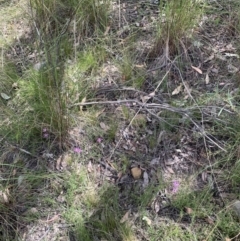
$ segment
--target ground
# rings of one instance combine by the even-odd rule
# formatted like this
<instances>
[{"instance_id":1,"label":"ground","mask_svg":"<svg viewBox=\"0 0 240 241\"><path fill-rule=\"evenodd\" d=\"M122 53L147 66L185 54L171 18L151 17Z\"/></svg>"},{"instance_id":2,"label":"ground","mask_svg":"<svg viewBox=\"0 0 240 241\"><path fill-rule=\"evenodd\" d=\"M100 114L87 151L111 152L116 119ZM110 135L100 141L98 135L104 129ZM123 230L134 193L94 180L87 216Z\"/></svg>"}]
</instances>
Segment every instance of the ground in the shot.
<instances>
[{"instance_id":1,"label":"ground","mask_svg":"<svg viewBox=\"0 0 240 241\"><path fill-rule=\"evenodd\" d=\"M156 26L160 16L159 3L144 1L133 1L111 2L110 23L105 27L102 38L89 37L81 44L81 34L77 35L74 26L69 25L70 31L68 37L74 48L71 58L64 59L64 75L67 104L67 112L71 119L64 148L53 147L56 135L49 126L39 124L41 139L36 145L22 141L17 142L7 138L6 127L17 128L14 122L10 122L10 112L22 118L31 106L18 96L29 91L31 86L29 80L44 68L44 48L40 51L33 39L32 25L27 20L29 8L25 0L20 1L0 2L1 22L0 46L2 51L1 103L3 112L0 116L1 164L0 176L3 181L0 194L2 207L0 213L4 224L0 231L3 240L71 240L122 240L126 241L143 240L239 240L239 194L240 188L239 177L239 112L238 108L239 88L239 55L240 7L236 1L211 1L206 4L204 13L188 34L180 39L177 49L165 47L160 50L156 44L157 34ZM171 41L164 40L167 47L172 46ZM26 132L29 126L25 124ZM20 103L23 108L18 109Z\"/></svg>"}]
</instances>

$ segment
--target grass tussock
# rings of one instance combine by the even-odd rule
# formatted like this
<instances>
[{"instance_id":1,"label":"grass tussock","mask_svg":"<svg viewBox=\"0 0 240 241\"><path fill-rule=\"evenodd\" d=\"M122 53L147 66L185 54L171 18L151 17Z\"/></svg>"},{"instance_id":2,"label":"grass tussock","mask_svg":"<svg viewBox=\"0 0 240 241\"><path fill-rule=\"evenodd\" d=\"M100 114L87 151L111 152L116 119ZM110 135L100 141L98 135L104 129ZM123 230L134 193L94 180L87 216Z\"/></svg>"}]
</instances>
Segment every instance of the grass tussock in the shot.
<instances>
[{"instance_id":1,"label":"grass tussock","mask_svg":"<svg viewBox=\"0 0 240 241\"><path fill-rule=\"evenodd\" d=\"M11 139L16 141L22 145L33 144L33 150L43 139L50 149L55 148L62 150L68 148L68 133L70 121L67 106L70 102L67 96L71 95L74 99L74 92L78 94L79 99L84 98L88 92L85 92L79 95L79 91L87 89L84 73L86 73L98 65L97 56L103 56L104 54L100 48L96 49L97 53L91 48L83 50L81 55L77 56L75 46L80 44L80 40L76 34L82 35L86 30L94 34L95 30L103 27L107 22L107 2L85 1L39 1L30 1L31 18L34 40L34 45L38 50L39 56L41 56L31 70L25 71L22 77L18 76L8 76L9 81L5 80L3 84L8 86L8 91L4 90L5 86L2 86L3 92L8 95L11 84L15 83L16 89L12 94L16 97L8 102L12 108L17 110L20 118L16 119L10 113L10 119L5 134L11 136ZM66 69L66 64L72 57L79 68L77 72L82 73L79 80L74 79L74 82L67 82L67 79L71 78L72 73L68 76L69 72ZM69 41L68 34L74 34L74 41ZM7 65L3 70L7 73Z\"/></svg>"},{"instance_id":2,"label":"grass tussock","mask_svg":"<svg viewBox=\"0 0 240 241\"><path fill-rule=\"evenodd\" d=\"M154 46L151 52L150 56L157 56L163 54L167 58L173 55L179 54L181 52L180 50L185 48L184 43L184 38L186 39L192 36L194 30L197 26L201 20L201 17L203 13L203 3L198 0L184 0L182 1L174 0L172 1L161 1L159 6L159 10L160 14L156 29L157 34Z\"/></svg>"}]
</instances>

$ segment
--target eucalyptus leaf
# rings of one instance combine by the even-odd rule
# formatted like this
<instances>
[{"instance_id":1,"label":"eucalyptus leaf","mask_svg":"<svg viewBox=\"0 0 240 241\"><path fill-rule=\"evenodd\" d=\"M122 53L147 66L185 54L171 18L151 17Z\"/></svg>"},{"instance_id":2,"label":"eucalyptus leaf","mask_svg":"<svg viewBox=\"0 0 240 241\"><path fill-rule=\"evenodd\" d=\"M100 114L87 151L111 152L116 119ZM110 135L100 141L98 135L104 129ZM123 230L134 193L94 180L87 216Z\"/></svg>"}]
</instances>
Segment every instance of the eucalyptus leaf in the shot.
<instances>
[{"instance_id":1,"label":"eucalyptus leaf","mask_svg":"<svg viewBox=\"0 0 240 241\"><path fill-rule=\"evenodd\" d=\"M5 100L9 100L10 98L10 96L6 95L8 94L2 93L0 94L3 99Z\"/></svg>"}]
</instances>

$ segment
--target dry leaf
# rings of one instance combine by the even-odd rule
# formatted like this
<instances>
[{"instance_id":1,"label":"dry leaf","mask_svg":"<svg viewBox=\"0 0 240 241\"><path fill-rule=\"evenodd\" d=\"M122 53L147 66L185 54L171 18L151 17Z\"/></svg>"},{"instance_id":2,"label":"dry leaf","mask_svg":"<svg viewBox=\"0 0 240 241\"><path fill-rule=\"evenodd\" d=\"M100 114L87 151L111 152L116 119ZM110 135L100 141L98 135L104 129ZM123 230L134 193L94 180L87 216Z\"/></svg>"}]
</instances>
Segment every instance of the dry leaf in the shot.
<instances>
[{"instance_id":1,"label":"dry leaf","mask_svg":"<svg viewBox=\"0 0 240 241\"><path fill-rule=\"evenodd\" d=\"M136 68L144 68L146 66L144 65L135 65Z\"/></svg>"},{"instance_id":2,"label":"dry leaf","mask_svg":"<svg viewBox=\"0 0 240 241\"><path fill-rule=\"evenodd\" d=\"M56 169L59 170L60 170L61 163L63 158L63 155L62 155L57 159L56 164Z\"/></svg>"},{"instance_id":3,"label":"dry leaf","mask_svg":"<svg viewBox=\"0 0 240 241\"><path fill-rule=\"evenodd\" d=\"M205 80L206 85L207 84L209 84L210 79L209 78L209 74L207 72Z\"/></svg>"},{"instance_id":4,"label":"dry leaf","mask_svg":"<svg viewBox=\"0 0 240 241\"><path fill-rule=\"evenodd\" d=\"M228 72L231 73L235 73L239 71L239 69L233 65L231 64L230 64L226 67L228 67Z\"/></svg>"},{"instance_id":5,"label":"dry leaf","mask_svg":"<svg viewBox=\"0 0 240 241\"><path fill-rule=\"evenodd\" d=\"M194 211L190 208L189 207L185 207L185 212L188 214L192 214L193 212Z\"/></svg>"},{"instance_id":6,"label":"dry leaf","mask_svg":"<svg viewBox=\"0 0 240 241\"><path fill-rule=\"evenodd\" d=\"M146 171L143 173L143 188L146 188L148 186L149 182L149 177Z\"/></svg>"},{"instance_id":7,"label":"dry leaf","mask_svg":"<svg viewBox=\"0 0 240 241\"><path fill-rule=\"evenodd\" d=\"M171 166L169 165L173 165L181 161L181 159L179 159L179 157L175 155L173 155L173 159L171 158L167 159L166 161L166 165Z\"/></svg>"},{"instance_id":8,"label":"dry leaf","mask_svg":"<svg viewBox=\"0 0 240 241\"><path fill-rule=\"evenodd\" d=\"M131 211L132 210L128 210L121 219L120 222L121 223L123 223L127 221L129 217L129 215Z\"/></svg>"},{"instance_id":9,"label":"dry leaf","mask_svg":"<svg viewBox=\"0 0 240 241\"><path fill-rule=\"evenodd\" d=\"M155 201L154 204L154 209L157 214L160 210L160 205L158 201Z\"/></svg>"},{"instance_id":10,"label":"dry leaf","mask_svg":"<svg viewBox=\"0 0 240 241\"><path fill-rule=\"evenodd\" d=\"M119 180L123 175L123 172L121 171L120 171L117 176L118 176Z\"/></svg>"},{"instance_id":11,"label":"dry leaf","mask_svg":"<svg viewBox=\"0 0 240 241\"><path fill-rule=\"evenodd\" d=\"M61 217L57 214L55 215L50 219L48 219L44 221L41 222L47 223L51 223L58 220L58 219Z\"/></svg>"},{"instance_id":12,"label":"dry leaf","mask_svg":"<svg viewBox=\"0 0 240 241\"><path fill-rule=\"evenodd\" d=\"M104 130L106 131L109 130L109 127L102 122L100 122L100 127Z\"/></svg>"},{"instance_id":13,"label":"dry leaf","mask_svg":"<svg viewBox=\"0 0 240 241\"><path fill-rule=\"evenodd\" d=\"M231 239L229 238L225 238L225 241L231 241Z\"/></svg>"},{"instance_id":14,"label":"dry leaf","mask_svg":"<svg viewBox=\"0 0 240 241\"><path fill-rule=\"evenodd\" d=\"M171 167L167 166L166 165L166 169L169 173L174 174L175 173Z\"/></svg>"},{"instance_id":15,"label":"dry leaf","mask_svg":"<svg viewBox=\"0 0 240 241\"><path fill-rule=\"evenodd\" d=\"M18 82L17 84L16 82L12 84L12 88L14 89L18 89Z\"/></svg>"},{"instance_id":16,"label":"dry leaf","mask_svg":"<svg viewBox=\"0 0 240 241\"><path fill-rule=\"evenodd\" d=\"M229 50L235 50L237 49L233 47L231 43L227 45L226 44L226 49Z\"/></svg>"},{"instance_id":17,"label":"dry leaf","mask_svg":"<svg viewBox=\"0 0 240 241\"><path fill-rule=\"evenodd\" d=\"M108 33L110 29L110 26L107 26L105 32L104 31L104 35L105 37Z\"/></svg>"},{"instance_id":18,"label":"dry leaf","mask_svg":"<svg viewBox=\"0 0 240 241\"><path fill-rule=\"evenodd\" d=\"M141 95L140 97L143 103L145 103L150 99L152 98L149 96L143 96Z\"/></svg>"},{"instance_id":19,"label":"dry leaf","mask_svg":"<svg viewBox=\"0 0 240 241\"><path fill-rule=\"evenodd\" d=\"M207 180L207 173L206 172L202 172L201 176L202 180L202 181L206 182Z\"/></svg>"},{"instance_id":20,"label":"dry leaf","mask_svg":"<svg viewBox=\"0 0 240 241\"><path fill-rule=\"evenodd\" d=\"M10 98L10 96L6 95L8 94L2 93L0 94L3 99L5 100L9 100Z\"/></svg>"},{"instance_id":21,"label":"dry leaf","mask_svg":"<svg viewBox=\"0 0 240 241\"><path fill-rule=\"evenodd\" d=\"M97 111L94 115L96 118L99 117L103 112L104 114L105 108L101 108L103 109L101 111Z\"/></svg>"},{"instance_id":22,"label":"dry leaf","mask_svg":"<svg viewBox=\"0 0 240 241\"><path fill-rule=\"evenodd\" d=\"M239 58L239 55L238 54L226 53L225 52L225 56L230 57L234 57Z\"/></svg>"},{"instance_id":23,"label":"dry leaf","mask_svg":"<svg viewBox=\"0 0 240 241\"><path fill-rule=\"evenodd\" d=\"M205 63L213 59L214 58L214 54L213 54L207 58L204 62Z\"/></svg>"},{"instance_id":24,"label":"dry leaf","mask_svg":"<svg viewBox=\"0 0 240 241\"><path fill-rule=\"evenodd\" d=\"M10 201L8 200L9 190L7 189L4 191L0 191L0 203L7 203Z\"/></svg>"},{"instance_id":25,"label":"dry leaf","mask_svg":"<svg viewBox=\"0 0 240 241\"><path fill-rule=\"evenodd\" d=\"M9 202L8 197L5 191L3 194L4 203L8 203Z\"/></svg>"},{"instance_id":26,"label":"dry leaf","mask_svg":"<svg viewBox=\"0 0 240 241\"><path fill-rule=\"evenodd\" d=\"M154 166L159 165L160 161L159 158L155 158L150 161L150 166Z\"/></svg>"},{"instance_id":27,"label":"dry leaf","mask_svg":"<svg viewBox=\"0 0 240 241\"><path fill-rule=\"evenodd\" d=\"M119 172L117 175L118 179L117 177L116 183L119 183L123 175L123 172Z\"/></svg>"},{"instance_id":28,"label":"dry leaf","mask_svg":"<svg viewBox=\"0 0 240 241\"><path fill-rule=\"evenodd\" d=\"M152 92L146 96L140 96L143 103L148 101L150 99L155 96L155 92L154 91Z\"/></svg>"},{"instance_id":29,"label":"dry leaf","mask_svg":"<svg viewBox=\"0 0 240 241\"><path fill-rule=\"evenodd\" d=\"M182 84L180 84L172 93L172 95L176 95L180 93L182 88Z\"/></svg>"},{"instance_id":30,"label":"dry leaf","mask_svg":"<svg viewBox=\"0 0 240 241\"><path fill-rule=\"evenodd\" d=\"M212 225L214 224L214 220L210 217L209 216L205 219L206 221L206 222Z\"/></svg>"},{"instance_id":31,"label":"dry leaf","mask_svg":"<svg viewBox=\"0 0 240 241\"><path fill-rule=\"evenodd\" d=\"M216 74L218 74L219 71L218 68L212 68L211 71L212 72Z\"/></svg>"},{"instance_id":32,"label":"dry leaf","mask_svg":"<svg viewBox=\"0 0 240 241\"><path fill-rule=\"evenodd\" d=\"M184 92L188 94L189 96L191 93L191 87L190 89L188 83L184 83Z\"/></svg>"},{"instance_id":33,"label":"dry leaf","mask_svg":"<svg viewBox=\"0 0 240 241\"><path fill-rule=\"evenodd\" d=\"M62 155L57 159L56 164L56 169L58 170L65 169L72 161L72 156L69 154L64 154L66 155Z\"/></svg>"},{"instance_id":34,"label":"dry leaf","mask_svg":"<svg viewBox=\"0 0 240 241\"><path fill-rule=\"evenodd\" d=\"M62 169L66 169L69 163L69 161L68 157L64 157L63 161L61 163ZM70 159L71 161L71 158Z\"/></svg>"},{"instance_id":35,"label":"dry leaf","mask_svg":"<svg viewBox=\"0 0 240 241\"><path fill-rule=\"evenodd\" d=\"M200 74L202 74L202 70L197 67L191 66L192 68Z\"/></svg>"},{"instance_id":36,"label":"dry leaf","mask_svg":"<svg viewBox=\"0 0 240 241\"><path fill-rule=\"evenodd\" d=\"M81 102L81 104L85 103L86 101L86 97L84 97ZM82 111L83 107L84 106L80 105L80 111Z\"/></svg>"},{"instance_id":37,"label":"dry leaf","mask_svg":"<svg viewBox=\"0 0 240 241\"><path fill-rule=\"evenodd\" d=\"M60 203L62 203L66 202L66 197L62 194L61 194L57 197L57 201Z\"/></svg>"},{"instance_id":38,"label":"dry leaf","mask_svg":"<svg viewBox=\"0 0 240 241\"><path fill-rule=\"evenodd\" d=\"M93 170L92 162L90 160L87 166L87 169L90 174Z\"/></svg>"},{"instance_id":39,"label":"dry leaf","mask_svg":"<svg viewBox=\"0 0 240 241\"><path fill-rule=\"evenodd\" d=\"M131 170L131 173L134 179L140 179L142 174L142 172L141 168L137 167L133 167Z\"/></svg>"},{"instance_id":40,"label":"dry leaf","mask_svg":"<svg viewBox=\"0 0 240 241\"><path fill-rule=\"evenodd\" d=\"M24 179L24 177L25 176L21 175L18 177L18 185L19 187L22 183Z\"/></svg>"},{"instance_id":41,"label":"dry leaf","mask_svg":"<svg viewBox=\"0 0 240 241\"><path fill-rule=\"evenodd\" d=\"M154 97L155 95L155 91L151 92L149 95L150 97Z\"/></svg>"},{"instance_id":42,"label":"dry leaf","mask_svg":"<svg viewBox=\"0 0 240 241\"><path fill-rule=\"evenodd\" d=\"M129 149L127 145L123 145L122 147L126 150L128 150Z\"/></svg>"},{"instance_id":43,"label":"dry leaf","mask_svg":"<svg viewBox=\"0 0 240 241\"><path fill-rule=\"evenodd\" d=\"M150 226L151 226L152 221L147 217L145 216L141 219L147 222L146 223Z\"/></svg>"},{"instance_id":44,"label":"dry leaf","mask_svg":"<svg viewBox=\"0 0 240 241\"><path fill-rule=\"evenodd\" d=\"M223 61L227 61L227 58L223 55L219 53L217 55L216 53L216 58L222 60Z\"/></svg>"}]
</instances>

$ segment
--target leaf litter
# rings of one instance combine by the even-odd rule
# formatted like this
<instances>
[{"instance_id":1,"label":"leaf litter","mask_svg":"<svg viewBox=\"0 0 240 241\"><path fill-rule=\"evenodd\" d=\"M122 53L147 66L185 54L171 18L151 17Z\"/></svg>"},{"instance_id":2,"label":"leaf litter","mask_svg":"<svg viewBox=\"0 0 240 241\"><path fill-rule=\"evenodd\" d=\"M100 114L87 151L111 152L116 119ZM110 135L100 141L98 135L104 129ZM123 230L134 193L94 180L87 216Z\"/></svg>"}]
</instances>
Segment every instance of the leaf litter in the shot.
<instances>
[{"instance_id":1,"label":"leaf litter","mask_svg":"<svg viewBox=\"0 0 240 241\"><path fill-rule=\"evenodd\" d=\"M87 144L81 142L84 137L72 132L72 136L75 142L72 148L73 153L77 154L84 153L86 161L85 167L90 174L94 173L98 174L98 183L104 183L100 180L104 179L110 182L118 188L120 186L120 192L119 205L124 208L129 207L133 208L135 211L129 209L123 216L120 222L123 223L130 219L130 213L138 211L138 206L126 193L136 191L138 195L142 195L150 185L154 185L160 182L158 175L160 171L169 184L169 188L172 194L176 194L180 187L180 182L175 178L196 173L199 168L209 164L203 154L204 142L192 135L194 131L188 130L177 123L179 130L167 135L163 135L155 143L154 147L151 146L150 138L158 138L153 134L159 131L156 127L159 123L159 119L155 119L154 115L159 117L163 111L152 108L151 113L142 107L141 114L145 115L147 120L140 128L129 124L117 118L118 123L118 127L116 131L115 140L103 146L99 146L101 158L90 158L85 150L94 151L97 147L88 139ZM199 66L198 61L193 62L190 69L186 70L185 77L191 73L191 67L199 76L205 73L205 69L209 70L206 75L204 85L199 81L199 77L193 74L190 78L186 78L187 84L191 87L193 94L206 91L206 85L210 85L207 90L212 91L217 83L216 79L223 83L224 88L230 80L225 80L224 73L236 74L239 70L231 62L233 58L238 58L237 54L231 53L227 53L236 49L230 43L218 45L218 40L214 43L208 43L216 45L214 54L211 50L205 52L200 49L190 49L197 60L198 50L203 56L201 68L194 66ZM117 93L117 91L111 96L103 95L108 100L117 99L131 99L133 94L133 98L145 103L160 103L170 96L152 88L151 77L152 71L150 71L142 95L135 90ZM159 191L155 196L149 205L154 213L160 215L166 214L169 217L180 217L180 212L169 205L169 199L171 196L167 191L165 196ZM107 64L101 74L105 76L109 75L108 88L116 89L115 85L119 80L119 70L113 65ZM182 86L181 80L176 74L176 70L172 70L170 78L169 85L173 97L178 96L181 102ZM71 165L66 164L68 161L63 162L64 156L60 156L56 161L56 170L71 169ZM147 32L151 32L151 22L143 18L137 21L137 25L142 28ZM198 184L203 186L207 183L213 187L213 181L204 170L201 174L201 180ZM57 213L49 218L49 223L57 224L61 228L59 221L60 216ZM107 132L110 128L105 121L101 121L99 125L103 132ZM133 14L126 15L126 21L135 21L135 15L139 14L134 11ZM122 38L127 35L128 29L123 27L118 34ZM105 111L108 113L115 113L116 106L108 106ZM151 218L145 215L142 219L149 225L153 224ZM106 139L107 135L103 137L97 137L97 144L101 144ZM4 202L8 201L8 196L6 192L2 192L1 196ZM135 105L127 107L132 109L134 114L138 113L139 109ZM122 159L123 155L128 161L127 167L123 167ZM136 67L143 66L148 68L140 57L139 62ZM131 12L134 5L126 4L124 8L129 8L128 11ZM10 97L1 92L1 97L7 101ZM54 234L49 236L46 230L46 238L50 240L54 238ZM191 214L193 210L186 206L186 213ZM148 9L145 11L152 13L153 19L156 13ZM40 224L41 228L48 230L47 226ZM132 164L137 162L139 165L132 167ZM84 96L82 103L85 103L86 99ZM32 235L32 238L38 240L36 236ZM142 36L142 40L149 35ZM99 85L106 86L106 82ZM28 236L27 240L33 240ZM111 29L107 29L107 34ZM121 176L119 170L122 170ZM137 8L140 6L136 3ZM114 119L115 114L111 117ZM213 31L209 34L214 34Z\"/></svg>"}]
</instances>

